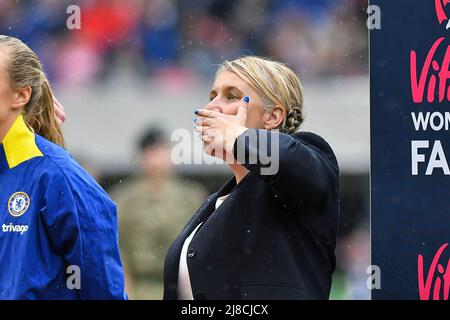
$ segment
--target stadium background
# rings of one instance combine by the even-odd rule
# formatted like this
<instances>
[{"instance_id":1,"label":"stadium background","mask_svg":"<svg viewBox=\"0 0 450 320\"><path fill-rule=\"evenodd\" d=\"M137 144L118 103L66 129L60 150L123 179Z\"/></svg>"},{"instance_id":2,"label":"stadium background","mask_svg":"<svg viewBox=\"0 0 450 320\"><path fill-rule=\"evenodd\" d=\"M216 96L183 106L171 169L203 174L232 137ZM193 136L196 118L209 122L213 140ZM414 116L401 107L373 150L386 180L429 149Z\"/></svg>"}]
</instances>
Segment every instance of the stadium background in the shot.
<instances>
[{"instance_id":1,"label":"stadium background","mask_svg":"<svg viewBox=\"0 0 450 320\"><path fill-rule=\"evenodd\" d=\"M158 124L170 132L181 127L192 131L193 110L206 104L215 68L224 60L248 54L267 56L286 62L300 76L304 87L306 120L302 129L320 134L330 143L337 155L341 170L341 213L338 247L338 268L334 278L332 299L367 299L371 296L366 286L366 269L370 264L369 213L369 116L368 33L365 25L367 0L305 0L301 1L271 0L143 0L77 1L55 0L29 1L0 0L0 33L16 36L32 47L42 60L58 98L65 106L68 120L63 128L70 152L94 175L107 190L136 174L136 139L150 125ZM225 165L179 165L177 170L183 178L200 182L213 193L230 175ZM67 30L67 7L73 3L81 7L81 30Z\"/></svg>"}]
</instances>

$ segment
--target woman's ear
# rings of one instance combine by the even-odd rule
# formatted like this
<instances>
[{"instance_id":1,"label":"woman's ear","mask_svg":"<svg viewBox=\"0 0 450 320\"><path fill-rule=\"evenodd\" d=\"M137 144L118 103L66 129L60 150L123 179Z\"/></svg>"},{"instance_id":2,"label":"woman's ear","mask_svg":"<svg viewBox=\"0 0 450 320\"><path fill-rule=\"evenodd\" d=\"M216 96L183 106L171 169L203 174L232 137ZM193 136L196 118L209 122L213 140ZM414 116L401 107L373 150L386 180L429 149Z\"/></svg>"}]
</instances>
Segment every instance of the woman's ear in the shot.
<instances>
[{"instance_id":1,"label":"woman's ear","mask_svg":"<svg viewBox=\"0 0 450 320\"><path fill-rule=\"evenodd\" d=\"M275 105L272 110L266 111L264 115L264 127L266 130L270 130L280 128L285 118L286 114L286 110L280 105Z\"/></svg>"},{"instance_id":2,"label":"woman's ear","mask_svg":"<svg viewBox=\"0 0 450 320\"><path fill-rule=\"evenodd\" d=\"M24 88L16 89L16 90L14 94L13 103L12 105L13 109L19 109L24 108L29 101L31 97L32 93L32 88L29 86Z\"/></svg>"}]
</instances>

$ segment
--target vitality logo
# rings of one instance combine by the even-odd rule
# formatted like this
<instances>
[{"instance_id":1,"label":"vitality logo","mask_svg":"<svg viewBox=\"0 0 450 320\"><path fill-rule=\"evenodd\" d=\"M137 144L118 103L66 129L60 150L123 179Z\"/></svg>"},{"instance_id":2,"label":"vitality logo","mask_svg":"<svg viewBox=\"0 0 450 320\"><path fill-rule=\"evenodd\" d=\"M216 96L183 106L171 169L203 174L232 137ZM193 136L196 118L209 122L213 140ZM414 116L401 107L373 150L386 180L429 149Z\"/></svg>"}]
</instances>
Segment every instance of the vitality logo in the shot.
<instances>
[{"instance_id":1,"label":"vitality logo","mask_svg":"<svg viewBox=\"0 0 450 320\"><path fill-rule=\"evenodd\" d=\"M438 20L439 24L443 25L443 22L447 21L446 28L447 29L449 29L450 27L450 21L447 16L444 9L449 2L450 4L450 0L435 0L435 7L436 13Z\"/></svg>"},{"instance_id":2,"label":"vitality logo","mask_svg":"<svg viewBox=\"0 0 450 320\"><path fill-rule=\"evenodd\" d=\"M431 300L429 299L438 300L448 300L450 291L450 258L446 263L445 259L440 259L444 251L448 246L450 244L445 243L438 249L429 266L427 274L425 274L426 266L423 255L418 255L418 272L419 294L421 300Z\"/></svg>"}]
</instances>

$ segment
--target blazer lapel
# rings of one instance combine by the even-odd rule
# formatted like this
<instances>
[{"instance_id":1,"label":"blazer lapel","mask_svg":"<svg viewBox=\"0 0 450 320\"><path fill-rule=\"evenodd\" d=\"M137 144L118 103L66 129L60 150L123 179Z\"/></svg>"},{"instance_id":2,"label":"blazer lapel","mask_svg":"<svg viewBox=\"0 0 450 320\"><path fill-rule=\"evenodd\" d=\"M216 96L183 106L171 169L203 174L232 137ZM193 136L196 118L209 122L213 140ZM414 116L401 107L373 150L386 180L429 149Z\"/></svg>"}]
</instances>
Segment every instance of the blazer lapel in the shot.
<instances>
[{"instance_id":1,"label":"blazer lapel","mask_svg":"<svg viewBox=\"0 0 450 320\"><path fill-rule=\"evenodd\" d=\"M165 263L164 272L164 280L165 286L164 295L164 299L176 299L176 291L178 276L179 263L182 247L186 239L200 223L204 222L215 210L215 205L218 197L231 191L236 184L234 176L217 192L211 195L199 209L194 214L192 218L183 229L170 248L169 248Z\"/></svg>"},{"instance_id":2,"label":"blazer lapel","mask_svg":"<svg viewBox=\"0 0 450 320\"><path fill-rule=\"evenodd\" d=\"M235 188L239 188L248 183L251 178L252 174L250 171L245 178L237 185L234 176L230 179L215 193L210 196L205 202L195 213L191 219L174 242L169 250L167 257L169 257L169 261L166 260L164 276L165 276L165 285L169 284L170 289L166 288L164 295L166 299L176 299L176 291L178 275L178 268L182 247L186 239L200 223L205 222L212 213L216 210L215 207L217 199L222 196L231 193ZM223 203L218 209L218 210L223 209Z\"/></svg>"},{"instance_id":3,"label":"blazer lapel","mask_svg":"<svg viewBox=\"0 0 450 320\"><path fill-rule=\"evenodd\" d=\"M232 177L215 193L210 196L205 202L194 214L192 218L181 232L179 236L175 241L173 247L175 250L175 252L180 252L185 240L194 230L198 225L206 220L215 210L215 206L217 198L231 192L236 185L235 177Z\"/></svg>"},{"instance_id":4,"label":"blazer lapel","mask_svg":"<svg viewBox=\"0 0 450 320\"><path fill-rule=\"evenodd\" d=\"M216 210L215 207L217 199L222 196L229 194L236 188L240 188L248 182L247 180L251 179L252 174L250 171L237 186L235 177L230 178L217 192L211 195L199 209L195 213L193 217L182 231L178 239L182 240L178 244L180 250L185 240L193 231L198 225L208 219L209 216Z\"/></svg>"}]
</instances>

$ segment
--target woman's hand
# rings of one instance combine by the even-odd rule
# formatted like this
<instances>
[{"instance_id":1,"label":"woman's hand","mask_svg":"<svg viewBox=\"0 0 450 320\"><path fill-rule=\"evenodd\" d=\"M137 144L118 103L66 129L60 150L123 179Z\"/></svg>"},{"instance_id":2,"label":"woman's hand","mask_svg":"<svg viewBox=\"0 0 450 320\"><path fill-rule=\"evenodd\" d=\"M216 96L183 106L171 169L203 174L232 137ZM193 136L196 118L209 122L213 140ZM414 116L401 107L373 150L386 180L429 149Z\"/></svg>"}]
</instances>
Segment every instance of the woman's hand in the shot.
<instances>
[{"instance_id":1,"label":"woman's hand","mask_svg":"<svg viewBox=\"0 0 450 320\"><path fill-rule=\"evenodd\" d=\"M236 115L226 115L216 111L201 109L194 112L200 117L194 120L195 124L195 130L200 133L200 137L205 145L205 152L213 156L224 160L228 163L234 163L233 150L235 140L244 132L248 129L246 126L249 97L245 96L241 101Z\"/></svg>"},{"instance_id":2,"label":"woman's hand","mask_svg":"<svg viewBox=\"0 0 450 320\"><path fill-rule=\"evenodd\" d=\"M59 127L61 127L65 121L66 120L66 116L64 108L58 100L57 100L55 96L53 96L54 106L55 113L55 117Z\"/></svg>"}]
</instances>

